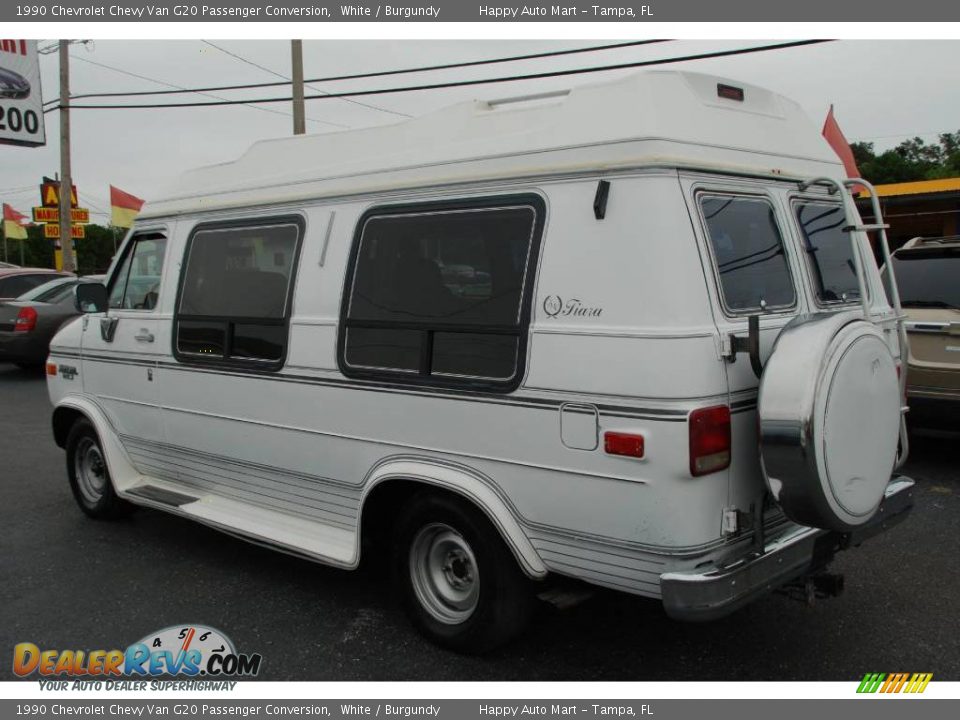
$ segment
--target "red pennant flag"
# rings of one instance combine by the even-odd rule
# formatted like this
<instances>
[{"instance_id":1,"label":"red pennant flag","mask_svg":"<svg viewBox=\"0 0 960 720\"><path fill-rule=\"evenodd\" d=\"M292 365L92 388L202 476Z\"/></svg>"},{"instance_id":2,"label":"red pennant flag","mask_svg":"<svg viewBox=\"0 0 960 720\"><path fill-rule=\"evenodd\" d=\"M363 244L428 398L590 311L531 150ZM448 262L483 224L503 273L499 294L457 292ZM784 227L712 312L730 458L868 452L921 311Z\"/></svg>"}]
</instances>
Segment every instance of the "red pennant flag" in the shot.
<instances>
[{"instance_id":1,"label":"red pennant flag","mask_svg":"<svg viewBox=\"0 0 960 720\"><path fill-rule=\"evenodd\" d=\"M848 178L857 178L861 177L860 173L850 146L834 116L833 105L831 105L823 127L822 134L842 162ZM857 186L852 189L857 194L863 187Z\"/></svg>"}]
</instances>

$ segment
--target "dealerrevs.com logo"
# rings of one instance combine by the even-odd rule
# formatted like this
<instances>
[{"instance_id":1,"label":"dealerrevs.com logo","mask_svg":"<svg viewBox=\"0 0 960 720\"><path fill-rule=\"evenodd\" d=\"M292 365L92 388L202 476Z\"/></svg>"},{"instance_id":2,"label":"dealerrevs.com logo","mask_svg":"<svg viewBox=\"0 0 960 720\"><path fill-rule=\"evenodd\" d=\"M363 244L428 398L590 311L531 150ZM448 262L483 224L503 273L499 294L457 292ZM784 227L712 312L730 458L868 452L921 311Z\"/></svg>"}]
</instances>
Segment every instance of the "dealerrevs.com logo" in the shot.
<instances>
[{"instance_id":1,"label":"dealerrevs.com logo","mask_svg":"<svg viewBox=\"0 0 960 720\"><path fill-rule=\"evenodd\" d=\"M42 679L53 678L103 680L173 676L195 679L201 677L220 680L241 677L253 677L258 674L262 660L262 655L238 653L232 641L223 633L213 628L197 624L168 627L147 636L123 649L74 650L42 649L32 642L19 643L14 647L13 670L18 677L29 677L35 674Z\"/></svg>"}]
</instances>

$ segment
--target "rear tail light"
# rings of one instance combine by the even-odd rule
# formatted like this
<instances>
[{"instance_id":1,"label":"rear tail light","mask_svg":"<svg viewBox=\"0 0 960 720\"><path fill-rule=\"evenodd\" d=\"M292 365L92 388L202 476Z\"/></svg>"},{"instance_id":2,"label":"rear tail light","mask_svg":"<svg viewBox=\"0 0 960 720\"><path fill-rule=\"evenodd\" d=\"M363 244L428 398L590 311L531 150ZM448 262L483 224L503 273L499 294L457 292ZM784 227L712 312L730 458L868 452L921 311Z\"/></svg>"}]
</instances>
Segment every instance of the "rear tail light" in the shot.
<instances>
[{"instance_id":1,"label":"rear tail light","mask_svg":"<svg viewBox=\"0 0 960 720\"><path fill-rule=\"evenodd\" d=\"M723 470L729 466L731 457L730 409L726 405L696 409L689 415L689 457L691 474L696 477Z\"/></svg>"},{"instance_id":2,"label":"rear tail light","mask_svg":"<svg viewBox=\"0 0 960 720\"><path fill-rule=\"evenodd\" d=\"M20 309L14 324L14 332L28 332L35 329L37 322L37 313L35 309L31 307L25 307Z\"/></svg>"},{"instance_id":3,"label":"rear tail light","mask_svg":"<svg viewBox=\"0 0 960 720\"><path fill-rule=\"evenodd\" d=\"M46 365L46 374L49 376L57 376L57 364L49 362Z\"/></svg>"}]
</instances>

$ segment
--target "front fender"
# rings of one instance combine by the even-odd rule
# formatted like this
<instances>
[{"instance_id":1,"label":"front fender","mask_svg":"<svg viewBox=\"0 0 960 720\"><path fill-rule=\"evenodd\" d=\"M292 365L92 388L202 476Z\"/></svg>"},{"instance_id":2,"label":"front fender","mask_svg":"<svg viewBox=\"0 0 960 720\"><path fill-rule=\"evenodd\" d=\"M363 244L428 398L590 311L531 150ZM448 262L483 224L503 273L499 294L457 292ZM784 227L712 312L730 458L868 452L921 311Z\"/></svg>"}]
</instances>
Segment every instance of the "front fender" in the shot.
<instances>
[{"instance_id":1,"label":"front fender","mask_svg":"<svg viewBox=\"0 0 960 720\"><path fill-rule=\"evenodd\" d=\"M366 500L377 485L388 480L399 480L414 481L439 487L463 496L483 511L498 530L526 574L534 578L544 577L548 572L541 559L525 534L507 500L498 487L491 479L469 468L434 458L403 456L385 459L376 465L367 476L360 502L360 522L363 523L363 510Z\"/></svg>"}]
</instances>

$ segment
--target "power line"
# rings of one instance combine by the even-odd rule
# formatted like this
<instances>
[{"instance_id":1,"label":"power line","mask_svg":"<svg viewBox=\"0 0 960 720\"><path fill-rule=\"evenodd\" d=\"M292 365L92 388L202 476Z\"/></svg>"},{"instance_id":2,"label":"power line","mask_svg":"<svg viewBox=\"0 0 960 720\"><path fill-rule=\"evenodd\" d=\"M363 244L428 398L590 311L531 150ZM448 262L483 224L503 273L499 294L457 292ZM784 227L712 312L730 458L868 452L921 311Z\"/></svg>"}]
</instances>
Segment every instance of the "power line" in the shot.
<instances>
[{"instance_id":1,"label":"power line","mask_svg":"<svg viewBox=\"0 0 960 720\"><path fill-rule=\"evenodd\" d=\"M238 60L270 74L285 79L287 83L291 82L291 78L252 61L242 56L217 45L207 40L202 40L202 42ZM409 118L408 114L388 109L378 106L346 98L343 101L377 111ZM329 94L318 88L312 86L305 82L304 84L316 92L323 94Z\"/></svg>"},{"instance_id":2,"label":"power line","mask_svg":"<svg viewBox=\"0 0 960 720\"><path fill-rule=\"evenodd\" d=\"M261 108L247 101L231 101L210 93L197 90L193 90L108 65L71 54L71 58L118 73L157 84L177 89L177 92L188 92L214 98L219 102L205 103L209 105L216 105L222 103L228 103L234 105L247 105L253 109L290 117L290 113L270 108ZM350 126L341 123L311 118L306 118L312 122L326 124L345 129ZM59 108L59 100L54 100L44 108L44 114Z\"/></svg>"},{"instance_id":3,"label":"power line","mask_svg":"<svg viewBox=\"0 0 960 720\"><path fill-rule=\"evenodd\" d=\"M386 88L319 95L305 96L309 100L322 100L452 88L551 78L669 64L714 58L736 56L769 51L793 48L829 42L832 40L803 40L755 47L695 54L659 59L590 67L484 79L455 81L393 88ZM144 109L225 106L241 104L291 102L291 97L281 97L240 100L223 100L215 102L126 104L116 105L101 104L95 105L70 105L70 109Z\"/></svg>"},{"instance_id":4,"label":"power line","mask_svg":"<svg viewBox=\"0 0 960 720\"><path fill-rule=\"evenodd\" d=\"M418 67L314 78L305 80L305 84L371 78L472 67L595 52L669 42L663 39L654 39L619 43L529 54ZM289 84L289 79L285 82L278 82L205 87L179 90L96 93L77 94L72 97L78 99L109 97L128 97L150 95L180 94L184 92L212 92L277 87ZM274 75L283 76L253 62L215 46L239 59Z\"/></svg>"}]
</instances>

